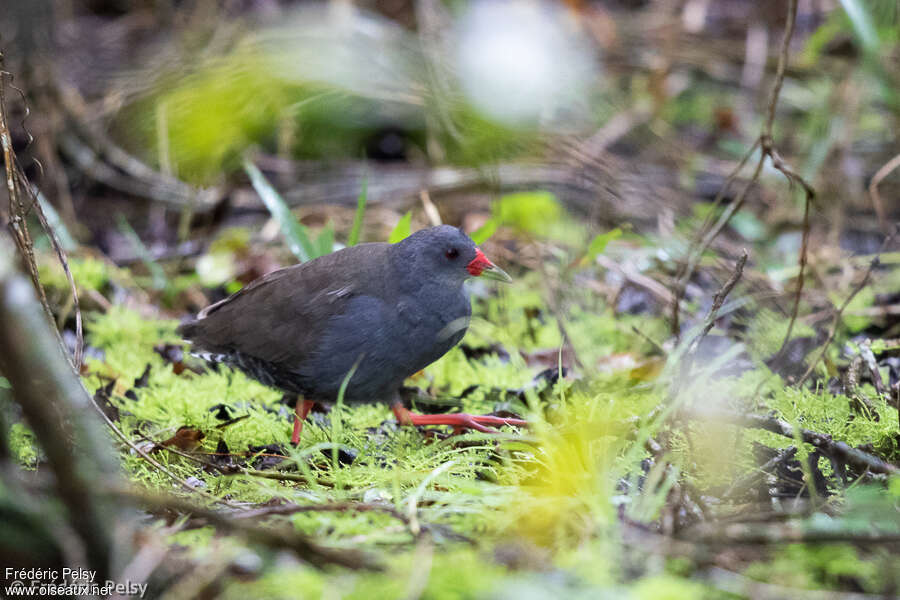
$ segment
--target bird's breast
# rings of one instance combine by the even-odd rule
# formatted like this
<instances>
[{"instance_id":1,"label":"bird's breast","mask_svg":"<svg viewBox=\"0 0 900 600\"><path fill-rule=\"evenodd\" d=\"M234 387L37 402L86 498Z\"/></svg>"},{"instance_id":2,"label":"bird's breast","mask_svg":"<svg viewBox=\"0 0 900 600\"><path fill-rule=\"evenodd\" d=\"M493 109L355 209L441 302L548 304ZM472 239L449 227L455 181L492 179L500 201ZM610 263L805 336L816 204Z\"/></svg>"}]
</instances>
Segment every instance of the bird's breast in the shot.
<instances>
[{"instance_id":1,"label":"bird's breast","mask_svg":"<svg viewBox=\"0 0 900 600\"><path fill-rule=\"evenodd\" d=\"M310 377L315 377L325 395L333 395L351 368L356 368L347 388L347 400L351 402L380 399L374 397L400 385L405 378L438 359L462 339L469 322L470 308L467 296L444 297L443 302L423 301L421 296L396 298L391 301L365 296L351 297L344 313L330 319L326 333L319 341L314 360L305 366Z\"/></svg>"}]
</instances>

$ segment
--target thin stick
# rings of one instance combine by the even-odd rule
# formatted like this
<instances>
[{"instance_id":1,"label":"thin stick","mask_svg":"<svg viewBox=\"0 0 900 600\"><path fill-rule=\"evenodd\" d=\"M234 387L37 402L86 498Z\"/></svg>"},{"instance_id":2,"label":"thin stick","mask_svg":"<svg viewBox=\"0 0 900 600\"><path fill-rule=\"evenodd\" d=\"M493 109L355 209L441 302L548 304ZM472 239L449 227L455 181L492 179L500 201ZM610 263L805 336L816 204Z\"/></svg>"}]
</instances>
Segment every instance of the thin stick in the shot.
<instances>
[{"instance_id":1,"label":"thin stick","mask_svg":"<svg viewBox=\"0 0 900 600\"><path fill-rule=\"evenodd\" d=\"M758 138L744 155L741 160L728 176L714 199L710 212L701 227L701 231L709 230L709 234L705 235L699 247L689 249L685 264L678 275L672 301L672 326L671 330L677 341L680 335L680 304L686 291L687 285L704 251L733 215L736 209L723 214L714 228L712 224L712 219L715 212L723 200L726 193L737 176L751 158L759 143ZM751 178L732 203L729 208L737 204L742 204L746 192L759 176L764 162L762 155Z\"/></svg>"},{"instance_id":2,"label":"thin stick","mask_svg":"<svg viewBox=\"0 0 900 600\"><path fill-rule=\"evenodd\" d=\"M791 183L795 182L802 186L807 196L805 223L808 223L809 204L815 196L814 189L799 175L786 164L775 149L772 134L777 104L784 79L786 67L789 56L790 43L795 27L797 8L797 0L790 0L774 81L769 96L766 119L760 135L727 179L713 203L713 209L700 231L707 231L696 250L690 248L685 266L677 280L672 315L672 332L676 339L680 336L679 307L688 283L703 253L742 206L751 185L757 181L766 159L771 159L774 167L785 175ZM714 226L709 227L710 220L731 183L749 159L758 145L761 151L759 162L751 178L718 220ZM806 245L801 250L801 276L798 287L797 296L802 290L802 271L806 261ZM807 235L807 226L803 233ZM794 302L799 306L799 299ZM791 323L792 330L794 318Z\"/></svg>"},{"instance_id":3,"label":"thin stick","mask_svg":"<svg viewBox=\"0 0 900 600\"><path fill-rule=\"evenodd\" d=\"M773 127L774 123L777 103L783 83L786 66L789 54L790 41L792 37L794 30L797 11L797 0L789 0L788 10L784 32L776 70L775 79L769 97L769 101L767 111L767 116L762 135L771 137Z\"/></svg>"},{"instance_id":4,"label":"thin stick","mask_svg":"<svg viewBox=\"0 0 900 600\"><path fill-rule=\"evenodd\" d=\"M900 468L866 452L850 446L844 442L833 440L830 435L820 433L805 429L799 429L801 440L819 449L827 455L839 458L845 462L863 470L889 475L900 475ZM700 410L682 410L680 415L697 420L712 420L751 428L762 429L792 439L797 437L794 427L787 422L773 417L722 410Z\"/></svg>"},{"instance_id":5,"label":"thin stick","mask_svg":"<svg viewBox=\"0 0 900 600\"><path fill-rule=\"evenodd\" d=\"M226 500L218 498L210 493L192 486L185 480L179 477L154 459L141 448L132 442L110 418L106 414L97 403L95 398L88 393L92 404L110 429L127 445L136 453L158 470L165 474L188 491L199 493L205 496L209 499L215 502L220 502L232 508L244 508L237 505L235 505Z\"/></svg>"},{"instance_id":6,"label":"thin stick","mask_svg":"<svg viewBox=\"0 0 900 600\"><path fill-rule=\"evenodd\" d=\"M156 447L161 448L178 455L201 464L206 467L213 469L226 476L241 475L273 480L309 483L309 478L304 475L288 473L263 471L245 468L235 464L228 466L219 465L172 447L158 443L149 439L147 441L156 444ZM262 454L262 456L275 456L271 455Z\"/></svg>"},{"instance_id":7,"label":"thin stick","mask_svg":"<svg viewBox=\"0 0 900 600\"><path fill-rule=\"evenodd\" d=\"M799 259L799 271L790 321L781 345L772 362L779 362L786 350L791 337L799 311L799 307L804 286L805 280L805 268L807 264L809 238L810 232L809 211L812 199L811 195L807 193L805 198L803 224L803 229L801 247Z\"/></svg>"},{"instance_id":8,"label":"thin stick","mask_svg":"<svg viewBox=\"0 0 900 600\"><path fill-rule=\"evenodd\" d=\"M743 544L760 545L792 543L814 543L839 542L881 544L894 544L900 541L900 533L874 530L850 531L837 529L817 530L802 526L790 526L784 523L765 524L756 522L752 523L730 523L723 527L707 523L703 523L693 527L683 535L696 542L720 545Z\"/></svg>"},{"instance_id":9,"label":"thin stick","mask_svg":"<svg viewBox=\"0 0 900 600\"><path fill-rule=\"evenodd\" d=\"M694 352L702 339L707 335L714 325L717 318L718 313L727 297L741 277L748 257L747 251L743 250L741 256L737 262L733 273L722 287L714 296L712 305L707 315L704 327L699 334L695 337L690 346L689 352Z\"/></svg>"},{"instance_id":10,"label":"thin stick","mask_svg":"<svg viewBox=\"0 0 900 600\"><path fill-rule=\"evenodd\" d=\"M406 527L410 527L410 518L392 506L383 504L352 502L333 502L335 503L305 505L291 504L284 504L273 506L266 506L251 510L233 513L229 517L240 519L248 519L279 515L288 515L307 512L378 512L389 515L403 523ZM417 538L429 532L435 532L445 537L472 543L471 539L444 526L419 522L420 529Z\"/></svg>"},{"instance_id":11,"label":"thin stick","mask_svg":"<svg viewBox=\"0 0 900 600\"><path fill-rule=\"evenodd\" d=\"M900 154L897 154L879 169L873 177L868 187L868 191L878 218L880 224L883 231L887 231L888 227L886 214L878 188L879 185L884 178L900 166Z\"/></svg>"},{"instance_id":12,"label":"thin stick","mask_svg":"<svg viewBox=\"0 0 900 600\"><path fill-rule=\"evenodd\" d=\"M37 293L44 311L50 323L54 323L54 317L44 290L38 278L38 270L34 254L32 241L25 217L27 213L22 198L12 141L6 117L5 95L3 81L4 77L10 74L3 69L3 55L0 51L0 145L2 149L5 168L7 190L9 198L9 226L16 244L26 263L30 277ZM61 342L58 330L54 327L57 338Z\"/></svg>"},{"instance_id":13,"label":"thin stick","mask_svg":"<svg viewBox=\"0 0 900 600\"><path fill-rule=\"evenodd\" d=\"M835 336L842 313L853 299L867 284L873 270L880 264L879 257L873 258L865 272L863 279L858 283L835 313L829 328L829 334L816 359L810 363L806 371L794 385L798 387L804 383L812 373L817 365L822 359Z\"/></svg>"},{"instance_id":14,"label":"thin stick","mask_svg":"<svg viewBox=\"0 0 900 600\"><path fill-rule=\"evenodd\" d=\"M67 256L54 229L48 221L35 191L30 185L13 151L11 138L6 119L5 97L3 86L3 76L10 74L2 69L3 56L0 52L0 145L2 145L10 207L9 211L10 225L19 249L26 261L29 268L32 281L38 293L44 310L51 322L55 323L50 305L38 276L37 264L33 253L33 244L26 220L27 214L32 208L47 235L63 269L72 294L72 302L76 324L76 336L74 354L71 358L66 354L76 372L80 371L83 353L83 334L82 317L76 284L69 267ZM23 192L30 199L30 208L26 209L22 199ZM59 343L65 347L58 329L54 327ZM31 134L25 131L30 139Z\"/></svg>"},{"instance_id":15,"label":"thin stick","mask_svg":"<svg viewBox=\"0 0 900 600\"><path fill-rule=\"evenodd\" d=\"M243 536L252 542L279 549L286 548L293 550L298 557L319 568L329 565L337 565L352 569L379 569L378 564L368 555L360 551L349 549L334 549L318 545L307 536L286 528L278 530L249 523L243 519L235 519L232 515L201 507L183 499L131 488L119 487L110 487L107 492L154 511L173 511L190 514L196 517L204 519L218 529Z\"/></svg>"}]
</instances>

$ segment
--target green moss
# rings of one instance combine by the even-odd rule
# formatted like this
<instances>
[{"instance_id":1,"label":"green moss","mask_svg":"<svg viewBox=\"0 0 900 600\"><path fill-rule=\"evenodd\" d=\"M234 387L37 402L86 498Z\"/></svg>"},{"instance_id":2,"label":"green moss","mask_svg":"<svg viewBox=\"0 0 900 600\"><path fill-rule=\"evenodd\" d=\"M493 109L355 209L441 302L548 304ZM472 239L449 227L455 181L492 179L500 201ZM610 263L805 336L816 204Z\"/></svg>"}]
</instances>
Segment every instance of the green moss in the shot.
<instances>
[{"instance_id":1,"label":"green moss","mask_svg":"<svg viewBox=\"0 0 900 600\"><path fill-rule=\"evenodd\" d=\"M12 455L19 464L27 468L36 468L39 457L39 452L33 432L23 424L19 423L15 423L11 425L9 432L9 448Z\"/></svg>"},{"instance_id":2,"label":"green moss","mask_svg":"<svg viewBox=\"0 0 900 600\"><path fill-rule=\"evenodd\" d=\"M862 558L859 550L848 544L811 545L791 544L776 553L771 562L758 562L751 565L745 572L747 576L762 581L777 581L779 585L792 588L809 589L819 589L823 588L840 589L850 581L857 582L867 593L878 593L886 591L884 585L900 566L900 559L894 557L888 560L894 568L886 573L887 564L881 565L870 557Z\"/></svg>"},{"instance_id":3,"label":"green moss","mask_svg":"<svg viewBox=\"0 0 900 600\"><path fill-rule=\"evenodd\" d=\"M722 594L714 594L712 590L701 584L667 575L660 575L639 580L632 588L631 597L637 600L692 600L706 598L718 597Z\"/></svg>"},{"instance_id":4,"label":"green moss","mask_svg":"<svg viewBox=\"0 0 900 600\"><path fill-rule=\"evenodd\" d=\"M117 273L118 269L106 262L90 256L80 257L71 255L68 259L68 265L73 278L80 289L102 290L112 277ZM46 287L69 291L69 284L64 272L55 255L44 253L39 262L39 274L42 284Z\"/></svg>"},{"instance_id":5,"label":"green moss","mask_svg":"<svg viewBox=\"0 0 900 600\"><path fill-rule=\"evenodd\" d=\"M755 312L753 316L746 320L747 332L744 340L748 351L755 360L762 361L770 357L780 350L789 325L789 318L772 310L765 308ZM794 323L792 338L807 337L816 338L816 331L811 327L799 320Z\"/></svg>"},{"instance_id":6,"label":"green moss","mask_svg":"<svg viewBox=\"0 0 900 600\"><path fill-rule=\"evenodd\" d=\"M650 519L659 513L668 489L664 480L644 492L635 485L624 496L615 487L623 478L634 482L635 466L646 455L642 445L633 443L655 433L644 417L667 402L667 388L626 369L601 373L591 367L618 353L644 357L651 348L631 327L662 340L668 331L664 319L614 314L600 297L572 288L564 314L573 345L586 368L580 381L562 383L517 405L533 425L520 436L471 434L445 440L424 438L420 430L394 427L389 408L380 404L333 408L323 426L315 419L304 427L301 446L282 465L308 477L306 484L208 472L191 460L161 450L154 457L179 478L197 478L209 493L238 502L261 503L277 500L306 504L377 499L422 522L447 527L478 542L474 547L452 544L437 533L429 572L415 538L401 520L380 512L306 512L281 521L329 546L362 548L386 557L387 573L324 573L262 553L264 568L258 580L239 583L229 579L223 597L302 598L336 594L350 598L391 598L405 595L411 586L424 586L423 598L470 598L526 588L569 597L592 597L602 592L639 597L705 597L710 591L667 574L664 563L630 586L621 581L619 532L611 498L627 496L628 508ZM211 454L222 440L233 453L246 453L250 445L288 444L292 408L281 404L281 394L231 370L176 374L152 348L162 342L178 343L174 322L115 306L105 313L87 315L87 341L104 352L103 360L92 359L86 383L92 391L109 381L100 376L118 378L112 401L120 408L120 428L135 439L165 440L181 426L195 427L207 435L196 452ZM499 344L510 354L508 361L492 355L471 362L458 347L409 382L441 396L455 397L471 386L477 387L461 401L467 412L491 412L498 396L491 390L526 387L537 371L554 362L562 340L557 320L546 308L537 274L529 274L490 297L477 299L465 343L478 347ZM881 422L851 414L846 397L786 387L764 367L735 378L711 379L719 363L702 364L685 389L686 396L718 401L732 409L744 409L754 394L780 417L851 443L894 443L889 423L896 423L896 410L880 402ZM780 448L791 442L769 433L693 423L670 433L670 463L702 488L726 485L753 465L750 443L758 441ZM573 576L575 583L563 585L531 567L514 574L489 558L497 544L521 544L523 539L547 553L543 560ZM244 550L239 539L214 537L210 528L181 534L171 541L199 559ZM134 482L167 491L178 489L168 477L131 452L122 452L122 464ZM352 447L359 454L350 466L334 465L330 450L335 444ZM220 429L214 406L228 404L242 420ZM136 389L137 401L123 396L149 364L147 386ZM842 562L814 568L834 579L850 561L845 555ZM825 575L803 584L824 584Z\"/></svg>"}]
</instances>

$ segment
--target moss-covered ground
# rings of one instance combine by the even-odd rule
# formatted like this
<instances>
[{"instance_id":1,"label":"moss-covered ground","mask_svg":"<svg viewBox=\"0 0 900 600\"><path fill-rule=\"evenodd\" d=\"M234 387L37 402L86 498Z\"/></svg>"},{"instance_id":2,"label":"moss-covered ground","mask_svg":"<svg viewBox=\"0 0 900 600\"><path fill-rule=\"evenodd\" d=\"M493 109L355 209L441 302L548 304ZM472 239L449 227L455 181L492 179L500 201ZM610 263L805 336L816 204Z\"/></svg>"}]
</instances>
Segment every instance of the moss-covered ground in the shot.
<instances>
[{"instance_id":1,"label":"moss-covered ground","mask_svg":"<svg viewBox=\"0 0 900 600\"><path fill-rule=\"evenodd\" d=\"M511 287L474 289L474 318L464 342L407 383L420 390L414 400L475 413L510 411L530 420L530 429L447 437L448 432L398 427L387 405L336 406L311 414L298 448L289 446L292 410L279 393L226 368L210 369L186 356L173 361L164 346L180 347L175 320L153 310L116 306L87 313L85 385L108 407L121 431L168 470L164 473L111 435L120 452L122 468L132 482L215 506L214 497L238 511L289 503L308 507L299 513L262 518L267 525L307 533L323 546L366 550L384 567L379 571L317 570L289 552L264 549L185 518L153 521L174 551L196 566L177 588L184 598L212 589L226 598L447 598L579 597L688 598L754 595L754 580L788 587L884 593L896 587L900 560L889 548L854 545L859 531L900 534L894 506L900 496L899 480L837 478L834 464L808 445L764 431L676 417L681 408L714 408L767 414L898 461L897 410L865 384L878 416L858 411L848 398L822 385L792 388L761 362L777 350L787 324L765 309L743 312L744 332L695 364L687 377L677 364L678 348L659 349L649 340L664 339L668 329L663 316L616 314L603 296L572 288L563 322L572 344L564 344L559 323L546 306L541 276L524 272ZM798 532L847 532L847 539L814 544L786 543L697 542L690 529L711 522L725 523L773 511ZM760 473L768 447L774 452L794 444L798 448L792 474ZM728 496L730 486L757 471L766 479L753 489L779 488L769 499ZM33 465L41 458L24 426L16 425L12 442L22 464ZM102 273L87 279L101 289L112 278L131 282L128 272ZM567 377L557 380L536 374L566 363ZM245 467L228 475L204 462ZM662 536L676 533L684 547L668 547ZM827 479L823 490L806 484L816 475ZM733 374L726 367L747 360L747 367ZM75 261L77 269L90 269L89 261ZM810 335L801 324L794 336ZM198 492L185 492L184 481Z\"/></svg>"}]
</instances>

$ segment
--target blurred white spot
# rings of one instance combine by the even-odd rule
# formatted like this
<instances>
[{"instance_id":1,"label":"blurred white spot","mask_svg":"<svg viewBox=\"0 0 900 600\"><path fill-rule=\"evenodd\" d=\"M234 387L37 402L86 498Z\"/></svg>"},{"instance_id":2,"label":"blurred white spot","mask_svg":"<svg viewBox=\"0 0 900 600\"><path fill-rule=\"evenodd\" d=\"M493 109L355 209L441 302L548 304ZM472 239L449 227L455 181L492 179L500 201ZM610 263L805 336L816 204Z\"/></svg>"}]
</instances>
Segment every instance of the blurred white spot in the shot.
<instances>
[{"instance_id":1,"label":"blurred white spot","mask_svg":"<svg viewBox=\"0 0 900 600\"><path fill-rule=\"evenodd\" d=\"M191 476L185 479L185 483L189 486L194 489L201 489L207 487L207 483L194 476Z\"/></svg>"},{"instance_id":2,"label":"blurred white spot","mask_svg":"<svg viewBox=\"0 0 900 600\"><path fill-rule=\"evenodd\" d=\"M584 99L587 87L596 76L594 51L581 36L576 25L559 6L541 2L512 2L483 0L474 4L458 23L458 71L464 93L477 109L491 119L511 125L521 125L554 119L573 109Z\"/></svg>"}]
</instances>

